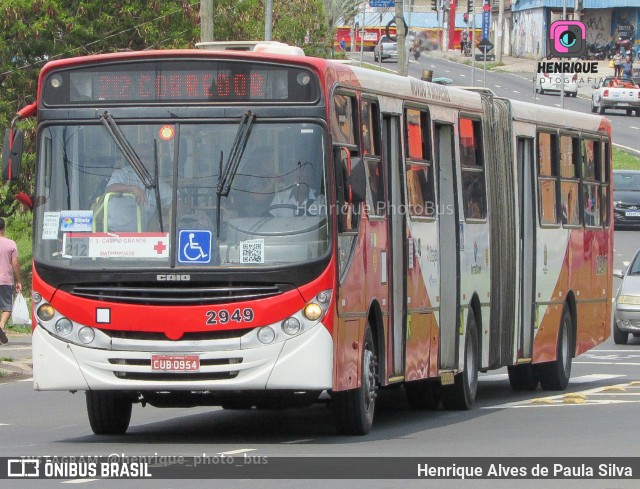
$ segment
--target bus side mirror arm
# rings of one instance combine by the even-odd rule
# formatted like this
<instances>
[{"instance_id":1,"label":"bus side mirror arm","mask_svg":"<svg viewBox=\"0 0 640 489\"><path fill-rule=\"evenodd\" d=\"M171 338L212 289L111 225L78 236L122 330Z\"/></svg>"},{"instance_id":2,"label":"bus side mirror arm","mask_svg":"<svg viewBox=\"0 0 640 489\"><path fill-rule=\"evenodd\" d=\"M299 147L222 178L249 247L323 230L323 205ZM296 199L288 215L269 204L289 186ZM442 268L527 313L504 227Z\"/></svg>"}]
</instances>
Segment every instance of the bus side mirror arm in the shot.
<instances>
[{"instance_id":1,"label":"bus side mirror arm","mask_svg":"<svg viewBox=\"0 0 640 489\"><path fill-rule=\"evenodd\" d=\"M22 131L15 128L16 123L21 119L31 117L35 115L37 111L37 104L33 103L26 106L18 112L16 116L12 119L10 128L6 129L3 142L2 157L2 177L3 181L14 181L19 179L23 150L24 135Z\"/></svg>"}]
</instances>

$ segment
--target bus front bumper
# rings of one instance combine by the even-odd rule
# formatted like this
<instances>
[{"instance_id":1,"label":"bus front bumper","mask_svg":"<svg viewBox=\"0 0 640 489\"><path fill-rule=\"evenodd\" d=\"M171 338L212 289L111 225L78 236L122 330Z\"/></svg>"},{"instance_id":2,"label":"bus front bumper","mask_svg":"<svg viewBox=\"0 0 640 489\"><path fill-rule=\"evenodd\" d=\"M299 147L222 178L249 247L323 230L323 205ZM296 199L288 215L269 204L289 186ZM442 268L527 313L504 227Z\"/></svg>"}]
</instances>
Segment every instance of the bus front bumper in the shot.
<instances>
[{"instance_id":1,"label":"bus front bumper","mask_svg":"<svg viewBox=\"0 0 640 489\"><path fill-rule=\"evenodd\" d=\"M333 340L327 329L320 323L308 331L282 342L251 348L230 348L228 344L218 345L219 340L200 341L197 349L187 352L182 348L174 352L167 351L167 342L158 342L156 349L153 342L146 342L144 349L128 350L109 350L85 347L60 340L39 326L33 332L33 354L34 390L114 390L127 391L218 390L223 391L262 390L324 390L332 388L333 358ZM168 372L151 369L151 357L156 354L169 355L197 355L200 363L200 370L191 372Z\"/></svg>"}]
</instances>

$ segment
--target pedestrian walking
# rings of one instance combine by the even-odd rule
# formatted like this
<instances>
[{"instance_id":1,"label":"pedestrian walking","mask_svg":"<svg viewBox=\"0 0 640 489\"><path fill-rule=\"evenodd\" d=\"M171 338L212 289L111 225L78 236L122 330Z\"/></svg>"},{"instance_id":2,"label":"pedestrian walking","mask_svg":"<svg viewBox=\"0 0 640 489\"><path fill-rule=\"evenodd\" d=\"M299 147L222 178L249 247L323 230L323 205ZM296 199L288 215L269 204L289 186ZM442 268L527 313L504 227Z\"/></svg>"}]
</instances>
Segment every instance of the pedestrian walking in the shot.
<instances>
[{"instance_id":1,"label":"pedestrian walking","mask_svg":"<svg viewBox=\"0 0 640 489\"><path fill-rule=\"evenodd\" d=\"M620 76L622 71L621 66L622 66L623 58L620 52L616 52L616 53L613 58L614 68L614 74L615 78Z\"/></svg>"},{"instance_id":2,"label":"pedestrian walking","mask_svg":"<svg viewBox=\"0 0 640 489\"><path fill-rule=\"evenodd\" d=\"M0 308L1 312L0 317L0 343L6 344L8 339L4 329L11 315L13 302L14 280L15 277L15 292L20 293L22 289L17 247L15 242L5 236L5 220L0 217Z\"/></svg>"}]
</instances>

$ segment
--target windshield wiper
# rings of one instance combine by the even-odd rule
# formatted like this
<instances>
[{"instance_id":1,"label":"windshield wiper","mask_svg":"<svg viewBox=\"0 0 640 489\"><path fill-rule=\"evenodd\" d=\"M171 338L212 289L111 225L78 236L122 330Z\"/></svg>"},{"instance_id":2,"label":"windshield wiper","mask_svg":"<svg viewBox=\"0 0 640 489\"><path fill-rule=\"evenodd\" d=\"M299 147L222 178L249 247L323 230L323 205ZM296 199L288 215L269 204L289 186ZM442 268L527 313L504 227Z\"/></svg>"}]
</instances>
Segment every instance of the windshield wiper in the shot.
<instances>
[{"instance_id":1,"label":"windshield wiper","mask_svg":"<svg viewBox=\"0 0 640 489\"><path fill-rule=\"evenodd\" d=\"M234 140L231 147L227 161L223 170L222 167L223 154L221 151L220 164L220 169L216 192L217 197L216 214L216 235L219 235L220 223L220 205L222 196L227 197L236 174L243 154L247 144L256 115L248 110L242 117Z\"/></svg>"},{"instance_id":2,"label":"windshield wiper","mask_svg":"<svg viewBox=\"0 0 640 489\"><path fill-rule=\"evenodd\" d=\"M228 196L233 180L237 172L238 167L243 154L252 129L252 125L256 117L251 111L247 111L242 117L226 163L223 171L219 176L216 192L218 196Z\"/></svg>"},{"instance_id":3,"label":"windshield wiper","mask_svg":"<svg viewBox=\"0 0 640 489\"><path fill-rule=\"evenodd\" d=\"M106 111L98 117L116 144L141 181L146 189L154 188L158 189L157 182L157 167L156 170L156 179L152 177L130 143L120 129L110 114ZM157 154L155 156L157 161Z\"/></svg>"},{"instance_id":4,"label":"windshield wiper","mask_svg":"<svg viewBox=\"0 0 640 489\"><path fill-rule=\"evenodd\" d=\"M163 225L163 219L161 203L160 197L159 174L159 167L157 145L157 140L154 139L154 183L155 197L158 216L159 222L160 232L163 233L164 232Z\"/></svg>"}]
</instances>

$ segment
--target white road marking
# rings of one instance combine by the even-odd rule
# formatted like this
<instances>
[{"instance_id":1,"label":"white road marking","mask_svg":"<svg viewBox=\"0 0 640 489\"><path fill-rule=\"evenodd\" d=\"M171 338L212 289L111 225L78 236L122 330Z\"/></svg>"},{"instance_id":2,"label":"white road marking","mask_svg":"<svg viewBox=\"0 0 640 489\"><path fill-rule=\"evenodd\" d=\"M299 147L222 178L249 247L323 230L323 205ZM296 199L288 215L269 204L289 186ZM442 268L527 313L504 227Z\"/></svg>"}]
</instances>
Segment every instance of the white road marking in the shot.
<instances>
[{"instance_id":1,"label":"white road marking","mask_svg":"<svg viewBox=\"0 0 640 489\"><path fill-rule=\"evenodd\" d=\"M462 74L458 75L461 77L466 77L466 75Z\"/></svg>"},{"instance_id":2,"label":"white road marking","mask_svg":"<svg viewBox=\"0 0 640 489\"><path fill-rule=\"evenodd\" d=\"M32 382L33 380L33 378L29 378L25 379L19 380L19 382Z\"/></svg>"},{"instance_id":3,"label":"white road marking","mask_svg":"<svg viewBox=\"0 0 640 489\"><path fill-rule=\"evenodd\" d=\"M514 90L513 93L519 94L521 92Z\"/></svg>"},{"instance_id":4,"label":"white road marking","mask_svg":"<svg viewBox=\"0 0 640 489\"><path fill-rule=\"evenodd\" d=\"M640 366L640 363L628 362L608 362L588 361L574 361L573 364L585 364L606 365L623 365L636 366Z\"/></svg>"},{"instance_id":5,"label":"white road marking","mask_svg":"<svg viewBox=\"0 0 640 489\"><path fill-rule=\"evenodd\" d=\"M559 104L553 104L557 107L561 107L561 105Z\"/></svg>"},{"instance_id":6,"label":"white road marking","mask_svg":"<svg viewBox=\"0 0 640 489\"><path fill-rule=\"evenodd\" d=\"M571 378L569 383L578 383L576 384L582 383L595 382L601 380L607 380L615 378L624 377L625 375L600 374L590 374L588 375L580 376L575 378Z\"/></svg>"},{"instance_id":7,"label":"white road marking","mask_svg":"<svg viewBox=\"0 0 640 489\"><path fill-rule=\"evenodd\" d=\"M314 440L312 439L300 439L302 440L297 440L281 442L283 444L295 444L311 442Z\"/></svg>"},{"instance_id":8,"label":"white road marking","mask_svg":"<svg viewBox=\"0 0 640 489\"><path fill-rule=\"evenodd\" d=\"M231 455L243 453L248 452L255 451L258 449L244 448L243 449L239 449L225 452L219 452L218 455Z\"/></svg>"},{"instance_id":9,"label":"white road marking","mask_svg":"<svg viewBox=\"0 0 640 489\"><path fill-rule=\"evenodd\" d=\"M10 424L4 423L0 423L0 426L10 426Z\"/></svg>"},{"instance_id":10,"label":"white road marking","mask_svg":"<svg viewBox=\"0 0 640 489\"><path fill-rule=\"evenodd\" d=\"M100 480L101 479L77 479L75 480L64 481L61 483L66 484L78 484Z\"/></svg>"}]
</instances>

